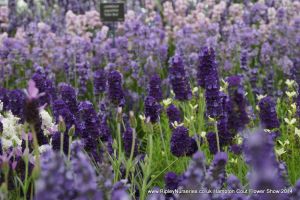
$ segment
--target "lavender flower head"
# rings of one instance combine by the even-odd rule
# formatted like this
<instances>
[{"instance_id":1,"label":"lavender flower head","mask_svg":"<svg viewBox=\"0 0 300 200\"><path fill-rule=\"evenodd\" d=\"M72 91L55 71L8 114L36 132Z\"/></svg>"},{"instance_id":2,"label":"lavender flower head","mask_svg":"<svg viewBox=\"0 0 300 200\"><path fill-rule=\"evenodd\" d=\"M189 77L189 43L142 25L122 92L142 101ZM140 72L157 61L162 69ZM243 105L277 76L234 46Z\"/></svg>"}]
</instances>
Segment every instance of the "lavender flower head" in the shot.
<instances>
[{"instance_id":1,"label":"lavender flower head","mask_svg":"<svg viewBox=\"0 0 300 200\"><path fill-rule=\"evenodd\" d=\"M272 99L271 97L265 97L261 99L258 104L260 110L259 115L261 122L263 127L272 131L275 129L278 129L280 125L277 115L276 108L276 104ZM278 130L274 130L276 131L271 134L275 137L278 137L280 133Z\"/></svg>"},{"instance_id":2,"label":"lavender flower head","mask_svg":"<svg viewBox=\"0 0 300 200\"><path fill-rule=\"evenodd\" d=\"M265 132L260 130L257 133L249 135L245 140L243 144L244 150L244 155L246 163L250 166L250 172L248 176L250 183L250 189L268 189L279 190L286 187L286 183L284 175L278 162L274 150L274 144L271 136ZM279 200L284 199L288 199L287 194L282 193L276 194L251 194L250 199L259 200L277 199Z\"/></svg>"},{"instance_id":3,"label":"lavender flower head","mask_svg":"<svg viewBox=\"0 0 300 200\"><path fill-rule=\"evenodd\" d=\"M245 98L245 93L244 89L242 85L242 79L238 76L231 76L227 78L228 86L229 99L228 114L228 129L232 132L230 133L235 134L236 132L244 129L246 125L249 121L250 120L246 111L247 102Z\"/></svg>"},{"instance_id":4,"label":"lavender flower head","mask_svg":"<svg viewBox=\"0 0 300 200\"><path fill-rule=\"evenodd\" d=\"M219 78L218 76L217 65L215 57L215 53L213 49L212 48L204 47L200 53L199 58L198 77L198 84L202 87L206 89L205 91L206 107L206 114L211 117L215 117L213 118L219 117L222 113L221 101L220 94L219 90L220 90Z\"/></svg>"},{"instance_id":5,"label":"lavender flower head","mask_svg":"<svg viewBox=\"0 0 300 200\"><path fill-rule=\"evenodd\" d=\"M71 86L65 83L61 83L59 86L59 90L61 97L61 98L66 104L71 112L76 116L78 115L78 108L77 97L75 89Z\"/></svg>"},{"instance_id":6,"label":"lavender flower head","mask_svg":"<svg viewBox=\"0 0 300 200\"><path fill-rule=\"evenodd\" d=\"M125 132L123 134L123 138L124 148L126 156L130 157L129 156L131 155L131 151L133 150L133 156L136 156L138 152L137 139L137 138L134 134L132 129L129 127L127 127ZM133 148L132 150L132 146L133 144ZM134 141L134 145L133 143Z\"/></svg>"},{"instance_id":7,"label":"lavender flower head","mask_svg":"<svg viewBox=\"0 0 300 200\"><path fill-rule=\"evenodd\" d=\"M75 194L72 173L69 169L66 168L64 158L61 154L50 151L45 151L41 156L41 173L39 178L37 182L36 195L35 199L40 200L64 199L73 199Z\"/></svg>"},{"instance_id":8,"label":"lavender flower head","mask_svg":"<svg viewBox=\"0 0 300 200\"><path fill-rule=\"evenodd\" d=\"M22 90L16 89L11 91L10 91L8 95L9 101L9 105L8 109L11 110L12 113L17 116L23 120L24 118L24 109L26 100L26 96L24 92Z\"/></svg>"},{"instance_id":9,"label":"lavender flower head","mask_svg":"<svg viewBox=\"0 0 300 200\"><path fill-rule=\"evenodd\" d=\"M103 70L101 69L94 72L94 91L95 95L98 95L104 92L105 92L106 88L107 82L106 72Z\"/></svg>"},{"instance_id":10,"label":"lavender flower head","mask_svg":"<svg viewBox=\"0 0 300 200\"><path fill-rule=\"evenodd\" d=\"M90 161L87 156L82 151L78 151L72 159L71 163L72 167L72 170L74 174L74 188L77 192L76 199L84 199L88 197L93 200L101 200L102 198L102 193L98 188L97 181L97 177L93 167Z\"/></svg>"},{"instance_id":11,"label":"lavender flower head","mask_svg":"<svg viewBox=\"0 0 300 200\"><path fill-rule=\"evenodd\" d=\"M114 104L118 106L122 106L124 103L124 93L122 87L122 76L120 73L120 72L114 70L110 72L108 76L108 90L109 98L112 102Z\"/></svg>"},{"instance_id":12,"label":"lavender flower head","mask_svg":"<svg viewBox=\"0 0 300 200\"><path fill-rule=\"evenodd\" d=\"M212 84L209 80L211 79L210 76L213 77L217 78L218 76L216 59L215 58L215 52L213 48L203 47L199 55L199 63L197 75L198 79L198 85L202 87L203 88L212 87L210 86L205 86L208 84L213 85L218 87L219 83L218 79L214 80L215 83Z\"/></svg>"},{"instance_id":13,"label":"lavender flower head","mask_svg":"<svg viewBox=\"0 0 300 200\"><path fill-rule=\"evenodd\" d=\"M192 98L192 94L188 80L186 76L186 72L185 72L183 60L180 55L177 54L171 58L169 62L170 64L169 75L169 79L172 86L175 94L175 98L182 101L188 100Z\"/></svg>"},{"instance_id":14,"label":"lavender flower head","mask_svg":"<svg viewBox=\"0 0 300 200\"><path fill-rule=\"evenodd\" d=\"M206 178L206 186L209 188L222 188L223 185L226 179L226 174L225 167L227 163L228 159L228 157L226 153L224 152L218 152L214 157L214 159L209 168L207 171Z\"/></svg>"},{"instance_id":15,"label":"lavender flower head","mask_svg":"<svg viewBox=\"0 0 300 200\"><path fill-rule=\"evenodd\" d=\"M171 139L171 151L174 156L179 157L185 156L189 156L193 155L198 149L196 144L196 148L195 146L195 140L189 137L188 129L183 126L180 126L173 130L173 131Z\"/></svg>"},{"instance_id":16,"label":"lavender flower head","mask_svg":"<svg viewBox=\"0 0 300 200\"><path fill-rule=\"evenodd\" d=\"M159 103L163 98L161 86L161 80L159 76L159 75L156 74L152 76L149 82L148 91L148 95L154 97Z\"/></svg>"},{"instance_id":17,"label":"lavender flower head","mask_svg":"<svg viewBox=\"0 0 300 200\"><path fill-rule=\"evenodd\" d=\"M167 117L168 115L170 127L172 127L172 123L176 122L175 121L179 123L182 122L181 112L180 111L174 104L170 104L168 107L166 113L167 111Z\"/></svg>"},{"instance_id":18,"label":"lavender flower head","mask_svg":"<svg viewBox=\"0 0 300 200\"><path fill-rule=\"evenodd\" d=\"M179 188L191 190L205 189L205 185L204 183L206 174L205 161L205 157L203 153L201 152L196 152L193 156L192 160L187 170L183 175L183 179L179 184ZM205 193L199 193L195 194L181 194L179 195L179 199L200 200L210 200L209 194Z\"/></svg>"},{"instance_id":19,"label":"lavender flower head","mask_svg":"<svg viewBox=\"0 0 300 200\"><path fill-rule=\"evenodd\" d=\"M147 118L150 117L150 121L153 123L156 123L158 121L161 111L162 107L161 106L156 100L154 97L150 96L146 97L144 104L145 115Z\"/></svg>"}]
</instances>

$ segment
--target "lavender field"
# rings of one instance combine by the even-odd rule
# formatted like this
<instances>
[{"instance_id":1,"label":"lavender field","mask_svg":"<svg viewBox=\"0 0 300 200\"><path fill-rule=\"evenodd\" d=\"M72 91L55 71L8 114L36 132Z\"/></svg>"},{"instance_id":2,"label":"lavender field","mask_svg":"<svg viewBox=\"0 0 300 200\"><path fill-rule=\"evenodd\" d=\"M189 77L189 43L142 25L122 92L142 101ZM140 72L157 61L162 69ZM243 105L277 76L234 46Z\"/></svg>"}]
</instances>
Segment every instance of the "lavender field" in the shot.
<instances>
[{"instance_id":1,"label":"lavender field","mask_svg":"<svg viewBox=\"0 0 300 200\"><path fill-rule=\"evenodd\" d=\"M300 0L124 0L125 14L124 21L108 22L101 19L100 1L92 0L0 0L0 200L220 200L300 200Z\"/></svg>"}]
</instances>

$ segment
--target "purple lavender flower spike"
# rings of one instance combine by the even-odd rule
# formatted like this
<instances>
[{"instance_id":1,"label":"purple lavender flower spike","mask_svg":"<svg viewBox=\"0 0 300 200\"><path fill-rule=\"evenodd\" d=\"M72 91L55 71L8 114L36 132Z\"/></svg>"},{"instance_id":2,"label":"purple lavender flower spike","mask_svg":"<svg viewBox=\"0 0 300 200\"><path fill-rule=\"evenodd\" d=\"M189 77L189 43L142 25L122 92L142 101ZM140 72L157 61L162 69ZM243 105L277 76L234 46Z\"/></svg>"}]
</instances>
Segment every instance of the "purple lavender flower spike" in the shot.
<instances>
[{"instance_id":1,"label":"purple lavender flower spike","mask_svg":"<svg viewBox=\"0 0 300 200\"><path fill-rule=\"evenodd\" d=\"M51 145L52 143L52 149L55 151L60 151L61 143L61 134L60 132L57 132L53 133L51 138L52 140ZM64 136L63 147L63 151L65 154L66 155L68 154L69 144L69 135L65 133L62 134L64 134L63 138Z\"/></svg>"},{"instance_id":2,"label":"purple lavender flower spike","mask_svg":"<svg viewBox=\"0 0 300 200\"><path fill-rule=\"evenodd\" d=\"M217 66L217 65L215 57L215 52L212 48L204 47L203 47L199 55L199 63L197 75L198 79L198 85L202 87L203 88L207 88L206 83L212 83L208 82L210 80L208 79L206 80L207 77L210 76L214 77L218 79ZM216 82L217 86L219 84L218 81Z\"/></svg>"},{"instance_id":3,"label":"purple lavender flower spike","mask_svg":"<svg viewBox=\"0 0 300 200\"><path fill-rule=\"evenodd\" d=\"M36 190L36 194L35 199L40 200L64 199L70 199L74 198L75 194L74 188L73 177L69 175L71 175L71 171L66 168L64 158L61 154L50 151L45 151L41 156L41 174L37 182L38 182Z\"/></svg>"},{"instance_id":4,"label":"purple lavender flower spike","mask_svg":"<svg viewBox=\"0 0 300 200\"><path fill-rule=\"evenodd\" d=\"M225 93L221 92L219 94L221 103L222 111L218 119L217 126L220 139L220 145L223 146L227 144L231 141L232 138L230 133L228 129L228 113L229 99L227 95Z\"/></svg>"},{"instance_id":5,"label":"purple lavender flower spike","mask_svg":"<svg viewBox=\"0 0 300 200\"><path fill-rule=\"evenodd\" d=\"M198 84L202 87L206 89L205 91L206 107L206 114L211 117L215 117L213 118L219 117L222 113L221 100L219 92L220 88L218 73L217 68L217 63L216 63L214 50L212 48L204 47L200 53L199 58L198 77Z\"/></svg>"},{"instance_id":6,"label":"purple lavender flower spike","mask_svg":"<svg viewBox=\"0 0 300 200\"><path fill-rule=\"evenodd\" d=\"M71 112L76 116L78 115L78 108L77 97L75 89L71 86L65 83L61 83L59 86L59 90L61 97L61 98L66 104Z\"/></svg>"},{"instance_id":7,"label":"purple lavender flower spike","mask_svg":"<svg viewBox=\"0 0 300 200\"><path fill-rule=\"evenodd\" d=\"M43 93L43 92L47 92L46 89L46 79L43 75L39 73L35 73L32 77L32 79L36 84L37 89L38 87L39 92ZM48 95L50 94L46 93L45 93L46 94L41 97L40 97L39 101L39 105L41 106L47 103L48 105L50 102L50 100Z\"/></svg>"},{"instance_id":8,"label":"purple lavender flower spike","mask_svg":"<svg viewBox=\"0 0 300 200\"><path fill-rule=\"evenodd\" d=\"M232 135L236 134L239 131L243 130L248 122L250 120L246 111L247 102L245 98L245 94L241 81L242 81L240 77L238 76L231 76L227 78L228 86L229 99L228 114L228 128Z\"/></svg>"},{"instance_id":9,"label":"purple lavender flower spike","mask_svg":"<svg viewBox=\"0 0 300 200\"><path fill-rule=\"evenodd\" d=\"M160 75L154 74L151 78L149 82L148 91L148 95L154 97L158 102L162 101L163 97L161 87L161 80L159 76Z\"/></svg>"},{"instance_id":10,"label":"purple lavender flower spike","mask_svg":"<svg viewBox=\"0 0 300 200\"><path fill-rule=\"evenodd\" d=\"M126 191L127 189L127 187L124 182L120 181L118 182L113 186L111 195L111 199L114 200L129 199L129 196Z\"/></svg>"},{"instance_id":11,"label":"purple lavender flower spike","mask_svg":"<svg viewBox=\"0 0 300 200\"><path fill-rule=\"evenodd\" d=\"M129 127L127 127L125 132L123 134L123 138L124 148L126 156L130 157L129 156L131 155L133 139L134 135L133 134L133 130ZM138 152L138 147L137 138L135 135L135 138L133 150L133 156L136 156Z\"/></svg>"},{"instance_id":12,"label":"purple lavender flower spike","mask_svg":"<svg viewBox=\"0 0 300 200\"><path fill-rule=\"evenodd\" d=\"M85 144L85 150L90 151L96 148L98 144L97 138L101 135L99 130L100 126L100 122L96 112L93 107L92 103L88 101L84 101L79 104L79 109L82 122L82 126L84 127L81 134L81 137L84 138Z\"/></svg>"},{"instance_id":13,"label":"purple lavender flower spike","mask_svg":"<svg viewBox=\"0 0 300 200\"><path fill-rule=\"evenodd\" d=\"M108 76L108 92L109 98L114 105L120 106L124 105L124 93L122 87L122 76L120 73L120 72L114 70L110 72Z\"/></svg>"},{"instance_id":14,"label":"purple lavender flower spike","mask_svg":"<svg viewBox=\"0 0 300 200\"><path fill-rule=\"evenodd\" d=\"M183 180L179 182L179 187L180 187L184 189L194 190L198 190L199 188L204 189L206 188L203 182L204 182L206 174L205 163L205 157L203 153L202 152L198 152L193 155L193 158L187 170L183 175ZM209 194L205 193L198 193L196 194L179 194L179 199L190 200L211 200Z\"/></svg>"},{"instance_id":15,"label":"purple lavender flower spike","mask_svg":"<svg viewBox=\"0 0 300 200\"><path fill-rule=\"evenodd\" d=\"M74 188L77 192L76 199L85 199L89 197L88 199L95 200L103 200L102 193L99 189L97 183L97 177L92 164L91 163L86 154L85 154L81 151L80 151L76 153L71 162L72 166L72 170L74 173Z\"/></svg>"},{"instance_id":16,"label":"purple lavender flower spike","mask_svg":"<svg viewBox=\"0 0 300 200\"><path fill-rule=\"evenodd\" d=\"M231 174L231 176L230 174L227 178L227 182L226 180L229 189L233 189L234 190L238 189L242 189L242 186L239 179L235 176Z\"/></svg>"},{"instance_id":17,"label":"purple lavender flower spike","mask_svg":"<svg viewBox=\"0 0 300 200\"><path fill-rule=\"evenodd\" d=\"M251 167L248 177L250 181L250 189L259 189L261 190L266 189L279 190L286 187L286 179L283 175L280 165L277 160L274 150L274 143L270 135L260 130L257 133L249 135L249 137L245 140L243 144L244 150L244 155L246 163ZM272 194L265 193L263 194L251 194L250 199L260 200L277 199L288 199L287 194L276 193Z\"/></svg>"},{"instance_id":18,"label":"purple lavender flower spike","mask_svg":"<svg viewBox=\"0 0 300 200\"><path fill-rule=\"evenodd\" d=\"M24 108L26 99L26 95L25 94L22 90L16 89L11 91L10 90L8 97L9 95L9 108L13 114L17 116L23 120L24 118Z\"/></svg>"},{"instance_id":19,"label":"purple lavender flower spike","mask_svg":"<svg viewBox=\"0 0 300 200\"><path fill-rule=\"evenodd\" d=\"M162 106L158 103L154 97L150 96L149 96L145 98L144 106L145 114L145 115L147 118L150 117L150 121L153 123L156 123L158 120L161 112Z\"/></svg>"},{"instance_id":20,"label":"purple lavender flower spike","mask_svg":"<svg viewBox=\"0 0 300 200\"><path fill-rule=\"evenodd\" d=\"M105 70L100 69L100 70L95 71L94 74L94 91L95 95L98 95L104 92L105 92L107 83L107 79Z\"/></svg>"},{"instance_id":21,"label":"purple lavender flower spike","mask_svg":"<svg viewBox=\"0 0 300 200\"><path fill-rule=\"evenodd\" d=\"M263 97L265 98L261 99L259 103L258 103L260 111L259 116L263 127L270 130L278 129L280 125L277 115L276 108L276 104L272 99L271 97ZM277 130L271 134L275 137L278 137L280 134L281 133Z\"/></svg>"},{"instance_id":22,"label":"purple lavender flower spike","mask_svg":"<svg viewBox=\"0 0 300 200\"><path fill-rule=\"evenodd\" d=\"M109 141L109 138L111 138L111 133L107 123L107 118L108 117L104 116L99 120L101 120L100 125L100 139L105 142Z\"/></svg>"},{"instance_id":23,"label":"purple lavender flower spike","mask_svg":"<svg viewBox=\"0 0 300 200\"><path fill-rule=\"evenodd\" d=\"M186 72L185 72L183 60L180 55L177 54L171 58L169 63L170 63L169 75L169 79L172 86L175 94L175 98L182 101L188 100L192 98L192 93L191 91L189 82L186 76Z\"/></svg>"},{"instance_id":24,"label":"purple lavender flower spike","mask_svg":"<svg viewBox=\"0 0 300 200\"><path fill-rule=\"evenodd\" d=\"M59 111L63 109L68 109L68 108L64 101L59 99L57 100L55 100L52 104L52 106L51 104L53 114L56 120L57 121L58 121L59 115Z\"/></svg>"},{"instance_id":25,"label":"purple lavender flower spike","mask_svg":"<svg viewBox=\"0 0 300 200\"><path fill-rule=\"evenodd\" d=\"M228 159L228 157L226 153L224 152L217 152L219 153L215 154L213 161L207 171L206 178L206 184L207 188L212 188L217 189L222 188L223 185L226 179L226 174L225 167L227 163Z\"/></svg>"},{"instance_id":26,"label":"purple lavender flower spike","mask_svg":"<svg viewBox=\"0 0 300 200\"><path fill-rule=\"evenodd\" d=\"M164 178L166 187L166 189L170 189L173 190L178 188L178 185L180 180L176 173L172 172L168 172L168 174L167 172Z\"/></svg>"},{"instance_id":27,"label":"purple lavender flower spike","mask_svg":"<svg viewBox=\"0 0 300 200\"><path fill-rule=\"evenodd\" d=\"M208 132L206 136L207 140L209 144L209 149L212 154L216 154L218 152L218 148L217 143L216 134L213 132Z\"/></svg>"},{"instance_id":28,"label":"purple lavender flower spike","mask_svg":"<svg viewBox=\"0 0 300 200\"><path fill-rule=\"evenodd\" d=\"M165 184L165 188L168 190L173 190L177 189L180 181L179 175L178 177L177 174L173 172L169 172L167 173L166 174L164 178ZM167 199L171 199L175 198L173 194L171 193L167 193L166 195Z\"/></svg>"},{"instance_id":29,"label":"purple lavender flower spike","mask_svg":"<svg viewBox=\"0 0 300 200\"><path fill-rule=\"evenodd\" d=\"M189 137L188 129L183 126L180 126L173 130L173 131L171 139L171 151L173 155L177 157L188 156L192 156L198 149L196 142L193 138Z\"/></svg>"},{"instance_id":30,"label":"purple lavender flower spike","mask_svg":"<svg viewBox=\"0 0 300 200\"><path fill-rule=\"evenodd\" d=\"M167 115L169 119L169 123L170 127L173 127L171 123L174 123L176 121L179 123L183 122L182 121L181 113L179 109L173 104L170 104L168 107L166 113L167 111Z\"/></svg>"}]
</instances>

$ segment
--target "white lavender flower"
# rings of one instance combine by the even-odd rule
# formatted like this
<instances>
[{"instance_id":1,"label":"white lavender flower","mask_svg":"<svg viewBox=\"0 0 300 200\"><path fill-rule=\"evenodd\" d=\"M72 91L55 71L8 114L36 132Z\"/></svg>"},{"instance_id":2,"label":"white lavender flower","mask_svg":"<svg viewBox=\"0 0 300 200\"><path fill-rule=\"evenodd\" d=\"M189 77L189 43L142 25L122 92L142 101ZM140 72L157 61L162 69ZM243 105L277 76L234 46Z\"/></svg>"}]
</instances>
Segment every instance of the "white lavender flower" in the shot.
<instances>
[{"instance_id":1,"label":"white lavender flower","mask_svg":"<svg viewBox=\"0 0 300 200\"><path fill-rule=\"evenodd\" d=\"M22 142L21 135L22 125L17 122L19 122L19 118L14 116L11 112L7 112L5 116L1 119L2 125L3 123L3 132L1 137L2 143L2 147L4 151L11 147L16 146L21 146Z\"/></svg>"}]
</instances>

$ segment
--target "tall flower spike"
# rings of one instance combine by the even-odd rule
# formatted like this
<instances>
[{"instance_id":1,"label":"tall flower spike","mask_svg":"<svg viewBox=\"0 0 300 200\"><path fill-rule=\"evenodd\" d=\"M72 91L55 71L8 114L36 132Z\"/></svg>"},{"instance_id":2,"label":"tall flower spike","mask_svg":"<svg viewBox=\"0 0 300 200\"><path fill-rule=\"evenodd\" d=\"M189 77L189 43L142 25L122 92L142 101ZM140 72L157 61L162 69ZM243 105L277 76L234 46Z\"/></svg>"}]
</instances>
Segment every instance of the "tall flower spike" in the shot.
<instances>
[{"instance_id":1,"label":"tall flower spike","mask_svg":"<svg viewBox=\"0 0 300 200\"><path fill-rule=\"evenodd\" d=\"M59 90L60 92L61 98L66 104L71 112L76 116L78 115L78 108L77 97L75 89L71 86L65 83L61 83L59 86Z\"/></svg>"},{"instance_id":2,"label":"tall flower spike","mask_svg":"<svg viewBox=\"0 0 300 200\"><path fill-rule=\"evenodd\" d=\"M75 199L84 199L88 197L90 198L88 199L95 200L102 199L102 193L98 188L97 181L97 177L92 164L91 163L86 154L85 155L82 151L78 151L73 158L71 162L72 166L72 170L74 173L74 189L75 189L77 193L77 198Z\"/></svg>"},{"instance_id":3,"label":"tall flower spike","mask_svg":"<svg viewBox=\"0 0 300 200\"><path fill-rule=\"evenodd\" d=\"M153 123L156 123L158 121L162 107L161 106L156 100L154 97L150 96L149 96L147 97L146 98L144 104L145 115L147 118L150 117L150 121Z\"/></svg>"},{"instance_id":4,"label":"tall flower spike","mask_svg":"<svg viewBox=\"0 0 300 200\"><path fill-rule=\"evenodd\" d=\"M226 179L226 174L225 167L227 163L228 159L228 157L226 153L224 152L218 152L214 157L214 159L209 168L207 171L206 178L206 184L207 188L218 189L222 188L223 185Z\"/></svg>"},{"instance_id":5,"label":"tall flower spike","mask_svg":"<svg viewBox=\"0 0 300 200\"><path fill-rule=\"evenodd\" d=\"M206 136L209 146L209 149L212 154L216 154L218 151L217 141L216 137L216 133L212 132L208 132Z\"/></svg>"},{"instance_id":6,"label":"tall flower spike","mask_svg":"<svg viewBox=\"0 0 300 200\"><path fill-rule=\"evenodd\" d=\"M279 190L286 187L285 179L282 175L281 170L274 151L274 143L269 134L260 130L257 133L249 135L249 137L245 139L243 144L244 150L244 155L246 163L250 166L250 172L248 178L250 181L250 188L255 190L260 189L258 190L268 189L275 190ZM268 200L271 199L288 199L287 194L282 193L278 194L273 193L271 194L265 193L263 194L251 194L250 199Z\"/></svg>"},{"instance_id":7,"label":"tall flower spike","mask_svg":"<svg viewBox=\"0 0 300 200\"><path fill-rule=\"evenodd\" d=\"M129 126L125 129L127 130L123 133L123 138L124 148L126 156L127 156L129 157L131 154L132 149L133 151L133 156L136 156L138 152L137 139L137 137L133 135L133 131ZM133 150L132 148L132 143L133 145ZM133 143L134 141L134 145Z\"/></svg>"},{"instance_id":8,"label":"tall flower spike","mask_svg":"<svg viewBox=\"0 0 300 200\"><path fill-rule=\"evenodd\" d=\"M204 47L200 53L199 58L198 79L198 83L201 87L205 88L206 110L206 114L211 117L215 117L213 118L219 117L222 113L221 100L219 92L220 88L218 73L217 69L217 65L215 57L215 53L213 49L212 48Z\"/></svg>"},{"instance_id":9,"label":"tall flower spike","mask_svg":"<svg viewBox=\"0 0 300 200\"><path fill-rule=\"evenodd\" d=\"M229 99L228 114L228 128L232 135L233 136L239 131L243 130L250 119L249 120L248 114L246 111L247 101L246 101L244 89L242 85L242 81L240 77L238 76L231 76L227 78L228 86Z\"/></svg>"},{"instance_id":10,"label":"tall flower spike","mask_svg":"<svg viewBox=\"0 0 300 200\"><path fill-rule=\"evenodd\" d=\"M221 92L220 94L222 109L222 113L219 117L217 124L218 131L219 135L220 142L220 146L224 146L224 145L229 143L230 142L232 138L228 129L228 113L229 99L227 95Z\"/></svg>"},{"instance_id":11,"label":"tall flower spike","mask_svg":"<svg viewBox=\"0 0 300 200\"><path fill-rule=\"evenodd\" d=\"M186 72L185 72L183 60L180 55L177 54L171 58L169 63L170 63L169 75L169 79L172 86L173 90L175 94L175 98L182 101L188 100L192 98L192 93L190 87L189 82L186 76Z\"/></svg>"},{"instance_id":12,"label":"tall flower spike","mask_svg":"<svg viewBox=\"0 0 300 200\"><path fill-rule=\"evenodd\" d=\"M191 190L194 190L205 189L204 181L205 179L206 174L205 161L205 157L203 153L202 152L198 152L193 155L193 156L192 160L187 170L183 175L183 179L179 184L179 188ZM210 194L204 193L191 194L187 194L181 193L183 194L179 194L179 198L178 199L201 200L209 200L211 199L209 195Z\"/></svg>"},{"instance_id":13,"label":"tall flower spike","mask_svg":"<svg viewBox=\"0 0 300 200\"><path fill-rule=\"evenodd\" d=\"M94 91L95 95L98 95L104 92L105 92L107 83L107 79L105 70L100 69L100 70L95 71L94 74Z\"/></svg>"},{"instance_id":14,"label":"tall flower spike","mask_svg":"<svg viewBox=\"0 0 300 200\"><path fill-rule=\"evenodd\" d=\"M41 93L45 92L45 96L44 94L42 97L40 97L39 101L39 105L42 106L47 103L48 105L50 102L50 100L51 98L49 93L47 93L47 88L48 90L47 85L48 83L46 81L46 77L39 73L35 73L32 77L32 79L35 83L37 88Z\"/></svg>"},{"instance_id":15,"label":"tall flower spike","mask_svg":"<svg viewBox=\"0 0 300 200\"><path fill-rule=\"evenodd\" d=\"M215 53L213 49L212 48L204 47L203 47L199 55L199 65L197 74L198 78L198 85L202 87L203 88L207 88L206 84L207 82L206 78L209 76L217 77L218 76L217 69L217 65L215 57Z\"/></svg>"},{"instance_id":16,"label":"tall flower spike","mask_svg":"<svg viewBox=\"0 0 300 200\"><path fill-rule=\"evenodd\" d=\"M171 139L171 146L170 144L172 154L177 157L188 156L190 156L194 154L198 149L196 143L196 142L193 138L189 137L188 129L183 126L180 126L173 130L173 131Z\"/></svg>"},{"instance_id":17,"label":"tall flower spike","mask_svg":"<svg viewBox=\"0 0 300 200\"><path fill-rule=\"evenodd\" d=\"M276 110L276 104L272 99L271 97L264 97L264 98L260 100L258 104L260 109L259 116L263 127L270 130L278 129L280 125L277 115ZM272 132L273 137L278 137L280 133L279 130L274 130L276 131Z\"/></svg>"},{"instance_id":18,"label":"tall flower spike","mask_svg":"<svg viewBox=\"0 0 300 200\"><path fill-rule=\"evenodd\" d=\"M37 181L36 196L35 198L38 200L65 199L70 199L74 198L75 193L74 189L73 177L69 175L71 175L71 171L66 168L64 158L61 154L50 151L45 151L41 156L41 175Z\"/></svg>"},{"instance_id":19,"label":"tall flower spike","mask_svg":"<svg viewBox=\"0 0 300 200\"><path fill-rule=\"evenodd\" d=\"M79 104L79 109L83 127L84 127L82 131L81 137L84 138L85 144L85 148L87 151L91 151L95 149L96 148L98 143L97 139L100 135L100 129L99 131L100 125L99 127L100 122L98 117L96 111L95 111L92 103L88 101L84 101Z\"/></svg>"},{"instance_id":20,"label":"tall flower spike","mask_svg":"<svg viewBox=\"0 0 300 200\"><path fill-rule=\"evenodd\" d=\"M22 119L20 120L24 120L24 108L26 99L26 95L25 94L22 90L16 89L11 91L10 91L8 96L9 98L9 108L7 109L11 110L12 113L20 118Z\"/></svg>"},{"instance_id":21,"label":"tall flower spike","mask_svg":"<svg viewBox=\"0 0 300 200\"><path fill-rule=\"evenodd\" d=\"M154 97L159 103L163 98L161 87L161 80L159 76L160 75L154 74L151 78L149 82L148 91L148 95Z\"/></svg>"},{"instance_id":22,"label":"tall flower spike","mask_svg":"<svg viewBox=\"0 0 300 200\"><path fill-rule=\"evenodd\" d=\"M180 179L177 175L177 174L173 172L170 172L166 173L166 174L164 178L165 184L165 188L170 190L174 190L178 188L179 183ZM175 197L174 196L172 193L168 193L167 192L166 197L171 199Z\"/></svg>"},{"instance_id":23,"label":"tall flower spike","mask_svg":"<svg viewBox=\"0 0 300 200\"><path fill-rule=\"evenodd\" d=\"M117 106L122 106L125 102L124 97L124 93L122 87L122 76L120 73L120 72L114 70L110 72L108 76L108 92L109 98L113 104L114 104Z\"/></svg>"},{"instance_id":24,"label":"tall flower spike","mask_svg":"<svg viewBox=\"0 0 300 200\"><path fill-rule=\"evenodd\" d=\"M182 121L181 113L179 109L173 104L170 104L168 107L166 113L167 111L167 115L169 119L169 123L170 127L173 127L172 124L173 123L176 121L176 122L181 123Z\"/></svg>"}]
</instances>

